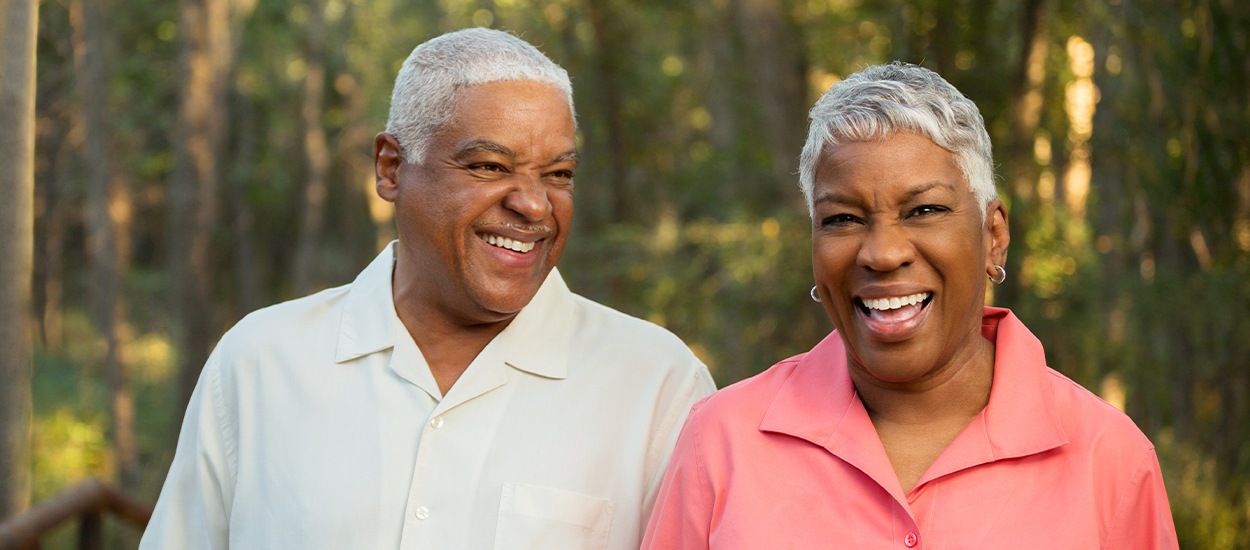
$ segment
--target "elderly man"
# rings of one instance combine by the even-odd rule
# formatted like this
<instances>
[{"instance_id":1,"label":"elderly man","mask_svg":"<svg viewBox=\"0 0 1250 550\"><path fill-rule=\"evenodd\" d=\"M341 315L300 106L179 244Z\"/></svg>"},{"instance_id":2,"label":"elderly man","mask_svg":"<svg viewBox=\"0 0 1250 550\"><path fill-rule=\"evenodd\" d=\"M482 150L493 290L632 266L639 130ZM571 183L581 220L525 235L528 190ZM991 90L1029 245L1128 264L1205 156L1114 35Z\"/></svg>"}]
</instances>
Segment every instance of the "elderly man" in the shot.
<instances>
[{"instance_id":1,"label":"elderly man","mask_svg":"<svg viewBox=\"0 0 1250 550\"><path fill-rule=\"evenodd\" d=\"M535 48L505 32L471 28L441 36L415 48L396 79L388 128L374 140L378 194L395 205L399 237L350 284L252 313L226 334L207 363L187 412L173 465L140 548L147 550L180 548L335 549L637 548L676 437L691 404L715 390L707 370L672 333L572 294L555 269L571 227L573 178L578 162L569 76Z\"/></svg>"}]
</instances>

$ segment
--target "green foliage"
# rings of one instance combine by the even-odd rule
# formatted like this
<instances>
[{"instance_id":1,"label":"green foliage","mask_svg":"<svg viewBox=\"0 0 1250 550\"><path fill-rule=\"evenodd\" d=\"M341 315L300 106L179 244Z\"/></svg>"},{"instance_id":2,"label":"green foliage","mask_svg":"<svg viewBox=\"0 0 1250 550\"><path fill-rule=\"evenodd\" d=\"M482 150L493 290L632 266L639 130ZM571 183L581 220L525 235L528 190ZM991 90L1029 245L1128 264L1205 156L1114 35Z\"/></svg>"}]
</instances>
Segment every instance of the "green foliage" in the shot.
<instances>
[{"instance_id":1,"label":"green foliage","mask_svg":"<svg viewBox=\"0 0 1250 550\"><path fill-rule=\"evenodd\" d=\"M613 227L589 245L583 237L571 241L567 264L580 267L563 271L575 291L666 327L685 339L708 365L721 386L757 373L783 358L806 350L831 330L822 308L810 300L811 277L809 223L807 218L786 217L724 222L706 219L683 223L668 215L646 234L630 227Z\"/></svg>"},{"instance_id":2,"label":"green foliage","mask_svg":"<svg viewBox=\"0 0 1250 550\"><path fill-rule=\"evenodd\" d=\"M1039 2L1040 66L1027 66L1026 12L1035 2L783 0L774 3L589 0L328 0L326 6L324 127L330 151L330 189L318 271L323 287L348 283L394 229L370 201L372 136L384 127L393 77L413 46L446 30L475 24L505 28L531 41L568 69L574 81L583 163L578 169L577 222L561 270L578 293L666 326L690 343L724 386L814 345L831 327L821 307L811 301L810 229L793 177L781 178L776 167L794 163L806 128L801 109L770 111L773 104L799 100L804 110L833 82L866 64L902 59L936 69L979 104L991 133L1013 228L1009 284L996 290L996 303L1012 308L1044 342L1051 365L1123 407L1158 445L1181 538L1185 548L1250 548L1250 364L1250 123L1250 4L1218 0ZM49 345L36 356L36 499L43 498L83 475L112 475L101 344L82 314L93 286L85 251L83 200L86 176L68 0L41 2L38 77L39 270L35 290L45 335L60 317L64 345ZM213 234L216 309L207 312L222 330L252 308L293 297L290 273L306 175L301 116L308 2L232 1L232 65L221 176L223 213ZM177 135L177 73L181 34L178 4L108 1L107 18L111 155L130 196L127 360L137 401L143 497L154 498L172 450L176 419L167 303L166 193ZM758 21L743 19L746 4L763 5L795 44L775 43L766 61L801 71L801 98L759 95L783 85L757 86L763 66L751 56ZM1079 83L1096 86L1090 132L1083 133L1071 90ZM1077 69L1069 43L1088 44L1093 53L1092 75ZM1017 110L1030 90L1038 103L1033 125ZM1088 167L1087 196L1074 174ZM1024 79L1039 70L1035 90Z\"/></svg>"}]
</instances>

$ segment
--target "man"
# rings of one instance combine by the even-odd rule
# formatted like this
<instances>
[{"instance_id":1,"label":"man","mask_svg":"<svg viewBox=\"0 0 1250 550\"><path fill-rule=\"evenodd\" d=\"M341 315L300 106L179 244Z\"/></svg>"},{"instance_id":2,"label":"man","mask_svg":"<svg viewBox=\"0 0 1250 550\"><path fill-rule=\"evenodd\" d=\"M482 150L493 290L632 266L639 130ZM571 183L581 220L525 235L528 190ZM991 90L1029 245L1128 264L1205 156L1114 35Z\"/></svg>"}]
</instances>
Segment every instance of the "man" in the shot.
<instances>
[{"instance_id":1,"label":"man","mask_svg":"<svg viewBox=\"0 0 1250 550\"><path fill-rule=\"evenodd\" d=\"M397 76L388 128L374 140L377 192L395 205L399 237L350 284L252 313L224 336L205 368L186 415L174 461L141 549L183 548L332 549L637 548L676 436L692 403L715 390L706 369L673 334L570 293L555 268L571 226L573 177L578 161L570 83L566 73L532 46L504 32L473 28L444 35L415 48Z\"/></svg>"}]
</instances>

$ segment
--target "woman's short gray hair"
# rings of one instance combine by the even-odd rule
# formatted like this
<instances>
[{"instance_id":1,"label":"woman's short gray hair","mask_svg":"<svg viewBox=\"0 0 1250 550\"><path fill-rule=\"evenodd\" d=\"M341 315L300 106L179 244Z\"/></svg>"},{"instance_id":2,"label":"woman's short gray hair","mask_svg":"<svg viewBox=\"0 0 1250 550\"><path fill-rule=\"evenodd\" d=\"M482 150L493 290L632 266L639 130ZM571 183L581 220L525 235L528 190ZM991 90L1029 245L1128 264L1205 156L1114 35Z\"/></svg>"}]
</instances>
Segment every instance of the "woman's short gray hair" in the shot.
<instances>
[{"instance_id":1,"label":"woman's short gray hair","mask_svg":"<svg viewBox=\"0 0 1250 550\"><path fill-rule=\"evenodd\" d=\"M935 72L915 65L895 61L891 64L867 67L832 86L817 102L810 112L811 122L807 139L800 158L800 182L810 213L814 216L813 193L815 174L824 146L844 142L860 142L885 139L899 132L909 132L924 136L953 154L980 207L983 219L988 204L998 196L994 183L991 143L982 117L975 103Z\"/></svg>"},{"instance_id":2,"label":"woman's short gray hair","mask_svg":"<svg viewBox=\"0 0 1250 550\"><path fill-rule=\"evenodd\" d=\"M464 88L475 85L503 81L529 80L553 85L562 92L575 119L571 84L567 72L530 44L507 32L484 28L472 28L451 32L434 38L416 47L405 61L396 78L386 130L393 135L405 152L405 161L412 164L422 159L431 140L455 114L457 93Z\"/></svg>"}]
</instances>

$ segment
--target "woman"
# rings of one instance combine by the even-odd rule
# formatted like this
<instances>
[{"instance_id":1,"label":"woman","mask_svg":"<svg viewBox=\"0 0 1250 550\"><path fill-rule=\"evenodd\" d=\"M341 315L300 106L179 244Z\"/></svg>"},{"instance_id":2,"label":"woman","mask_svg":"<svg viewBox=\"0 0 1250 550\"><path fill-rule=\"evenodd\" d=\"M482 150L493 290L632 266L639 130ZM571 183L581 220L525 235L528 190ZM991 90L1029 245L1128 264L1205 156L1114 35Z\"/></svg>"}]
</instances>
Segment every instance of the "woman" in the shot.
<instances>
[{"instance_id":1,"label":"woman","mask_svg":"<svg viewBox=\"0 0 1250 550\"><path fill-rule=\"evenodd\" d=\"M933 71L896 63L864 70L833 86L816 104L801 161L801 181L812 218L813 298L821 303L837 329L809 352L781 362L762 374L725 389L697 405L686 422L654 509L643 548L1047 548L1176 548L1176 536L1154 448L1128 417L1047 366L1041 345L1009 310L984 307L986 280L1002 283L1009 235L1006 210L994 191L990 142L977 106Z\"/></svg>"}]
</instances>

